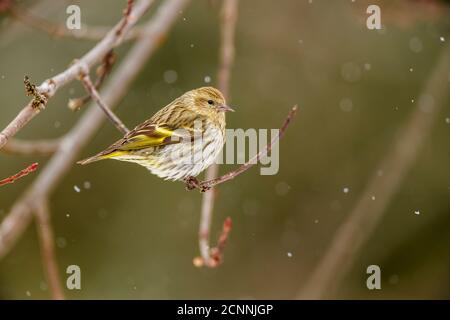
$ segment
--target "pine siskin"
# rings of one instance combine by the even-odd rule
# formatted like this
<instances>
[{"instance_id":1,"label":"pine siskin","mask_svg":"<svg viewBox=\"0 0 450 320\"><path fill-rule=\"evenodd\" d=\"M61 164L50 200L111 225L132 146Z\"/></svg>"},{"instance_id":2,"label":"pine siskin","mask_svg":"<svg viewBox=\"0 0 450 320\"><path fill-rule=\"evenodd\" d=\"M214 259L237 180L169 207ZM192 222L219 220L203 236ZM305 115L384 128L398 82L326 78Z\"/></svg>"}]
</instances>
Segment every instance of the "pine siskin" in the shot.
<instances>
[{"instance_id":1,"label":"pine siskin","mask_svg":"<svg viewBox=\"0 0 450 320\"><path fill-rule=\"evenodd\" d=\"M112 159L137 163L149 169L151 173L168 180L186 180L196 176L213 163L224 145L225 123L225 111L235 111L226 105L224 97L219 90L211 87L203 87L185 93L163 108L152 117L136 127L119 140L103 151L93 157L77 162L84 165L96 161L106 159Z\"/></svg>"}]
</instances>

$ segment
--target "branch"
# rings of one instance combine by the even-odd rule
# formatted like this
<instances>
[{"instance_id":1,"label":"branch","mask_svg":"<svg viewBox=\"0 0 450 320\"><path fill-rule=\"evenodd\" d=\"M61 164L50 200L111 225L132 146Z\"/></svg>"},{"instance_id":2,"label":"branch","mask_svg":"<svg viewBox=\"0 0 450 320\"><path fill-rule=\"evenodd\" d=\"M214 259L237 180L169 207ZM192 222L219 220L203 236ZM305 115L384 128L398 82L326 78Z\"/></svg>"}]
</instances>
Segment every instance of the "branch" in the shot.
<instances>
[{"instance_id":1,"label":"branch","mask_svg":"<svg viewBox=\"0 0 450 320\"><path fill-rule=\"evenodd\" d=\"M91 26L83 25L81 30L68 30L65 25L54 24L49 21L34 14L25 8L17 5L13 5L8 9L12 17L25 24L31 27L44 32L53 37L60 37L89 40L95 40L97 41L103 39L111 28L110 27L96 26ZM141 30L139 27L135 27L128 32L124 39L125 40L131 40L141 36Z\"/></svg>"},{"instance_id":2,"label":"branch","mask_svg":"<svg viewBox=\"0 0 450 320\"><path fill-rule=\"evenodd\" d=\"M232 221L230 217L227 217L223 224L222 231L219 237L217 246L210 249L210 263L209 267L215 267L219 265L223 262L223 255L226 244L227 241L232 228ZM204 262L205 260L201 257L196 257L193 261L194 266L199 267L204 266ZM205 237L207 242L209 239L207 234L200 234L200 237Z\"/></svg>"},{"instance_id":3,"label":"branch","mask_svg":"<svg viewBox=\"0 0 450 320\"><path fill-rule=\"evenodd\" d=\"M229 99L229 85L232 65L234 58L234 43L235 29L237 20L238 8L237 0L224 0L221 16L221 36L220 59L220 64L218 72L218 86L226 98ZM219 265L221 261L215 261L212 256L209 243L209 239L212 216L214 205L214 189L205 192L202 199L202 205L199 232L199 247L202 261L201 265L209 267L215 267ZM206 179L211 180L216 178L218 174L218 164L213 164L206 170Z\"/></svg>"},{"instance_id":4,"label":"branch","mask_svg":"<svg viewBox=\"0 0 450 320\"><path fill-rule=\"evenodd\" d=\"M42 261L47 282L53 299L58 300L63 300L64 298L63 287L58 272L58 264L56 258L54 242L54 236L51 224L48 204L45 202L40 203L35 210L35 215L37 226L38 235L40 242Z\"/></svg>"},{"instance_id":5,"label":"branch","mask_svg":"<svg viewBox=\"0 0 450 320\"><path fill-rule=\"evenodd\" d=\"M154 0L142 0L130 11L128 16L124 16L114 28L93 48L81 58L77 60L68 68L64 71L45 81L39 86L35 87L35 98L22 109L13 121L10 122L7 126L0 134L0 149L19 131L41 111L51 97L62 87L77 78L80 72L88 73L90 67L98 62L112 49L122 43L124 36L147 10ZM36 96L38 95L46 98L37 107Z\"/></svg>"},{"instance_id":6,"label":"branch","mask_svg":"<svg viewBox=\"0 0 450 320\"><path fill-rule=\"evenodd\" d=\"M113 65L115 61L115 55L112 49L105 56L102 61L102 64L96 69L97 77L94 87L98 90L101 86L106 78L106 77L111 71ZM68 107L73 111L77 111L88 102L89 102L92 96L88 94L81 98L69 99Z\"/></svg>"},{"instance_id":7,"label":"branch","mask_svg":"<svg viewBox=\"0 0 450 320\"><path fill-rule=\"evenodd\" d=\"M450 46L447 45L442 51L441 56L425 86L421 96L431 95L434 105L425 105L419 101L409 120L400 131L389 151L377 167L382 169L384 174L382 178L376 174L372 176L360 198L351 212L336 232L329 247L321 259L307 282L298 295L298 299L318 299L330 294L336 288L352 267L358 253L372 234L386 212L387 207L412 166L421 147L424 143L432 128L439 113L439 109L445 105L445 100L448 95L448 75L450 71ZM376 202L370 199L376 194Z\"/></svg>"},{"instance_id":8,"label":"branch","mask_svg":"<svg viewBox=\"0 0 450 320\"><path fill-rule=\"evenodd\" d=\"M9 213L0 224L0 259L5 256L14 245L27 226L37 205L48 198L74 163L82 148L90 141L105 119L103 112L92 103L74 127L64 136L58 149L33 183L20 198L16 200ZM189 1L185 0L166 0L161 6L150 21L143 26L147 36L137 40L109 80L102 93L105 103L112 108L124 97L136 77L147 61L162 43L161 39L164 39L180 13Z\"/></svg>"},{"instance_id":9,"label":"branch","mask_svg":"<svg viewBox=\"0 0 450 320\"><path fill-rule=\"evenodd\" d=\"M9 177L2 180L0 180L0 186L13 183L17 180L33 172L37 169L38 165L38 163L34 163L17 173Z\"/></svg>"},{"instance_id":10,"label":"branch","mask_svg":"<svg viewBox=\"0 0 450 320\"><path fill-rule=\"evenodd\" d=\"M117 116L112 112L108 106L106 106L104 102L95 88L88 74L82 74L80 80L82 83L86 90L92 98L92 99L104 112L110 120L116 127L120 131L125 135L130 131Z\"/></svg>"},{"instance_id":11,"label":"branch","mask_svg":"<svg viewBox=\"0 0 450 320\"><path fill-rule=\"evenodd\" d=\"M281 127L278 133L264 149L247 161L247 162L236 169L221 176L220 177L198 182L199 181L188 181L187 190L198 189L203 192L210 189L215 186L233 179L237 176L241 174L249 169L256 164L259 160L270 152L274 144L279 142L279 141L284 135L286 130L296 114L298 108L296 104L290 111L287 117Z\"/></svg>"},{"instance_id":12,"label":"branch","mask_svg":"<svg viewBox=\"0 0 450 320\"><path fill-rule=\"evenodd\" d=\"M11 139L0 151L11 154L20 155L46 155L51 154L56 151L60 143L60 139L38 140L25 140Z\"/></svg>"}]
</instances>

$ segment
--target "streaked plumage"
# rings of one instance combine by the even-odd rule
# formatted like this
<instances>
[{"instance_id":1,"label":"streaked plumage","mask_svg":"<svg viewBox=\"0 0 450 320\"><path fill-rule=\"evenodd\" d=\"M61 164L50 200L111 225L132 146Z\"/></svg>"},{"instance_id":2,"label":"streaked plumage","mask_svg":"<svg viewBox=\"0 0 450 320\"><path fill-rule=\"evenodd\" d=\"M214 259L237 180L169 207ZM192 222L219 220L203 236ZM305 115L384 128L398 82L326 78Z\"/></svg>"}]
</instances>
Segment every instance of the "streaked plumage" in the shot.
<instances>
[{"instance_id":1,"label":"streaked plumage","mask_svg":"<svg viewBox=\"0 0 450 320\"><path fill-rule=\"evenodd\" d=\"M184 180L197 175L213 163L223 147L225 130L225 112L233 110L226 106L224 97L217 89L210 87L203 87L185 93L181 96L159 111L152 117L136 127L122 138L100 153L77 163L85 164L104 159L112 159L137 163L147 168L154 174L162 178L172 180Z\"/></svg>"}]
</instances>

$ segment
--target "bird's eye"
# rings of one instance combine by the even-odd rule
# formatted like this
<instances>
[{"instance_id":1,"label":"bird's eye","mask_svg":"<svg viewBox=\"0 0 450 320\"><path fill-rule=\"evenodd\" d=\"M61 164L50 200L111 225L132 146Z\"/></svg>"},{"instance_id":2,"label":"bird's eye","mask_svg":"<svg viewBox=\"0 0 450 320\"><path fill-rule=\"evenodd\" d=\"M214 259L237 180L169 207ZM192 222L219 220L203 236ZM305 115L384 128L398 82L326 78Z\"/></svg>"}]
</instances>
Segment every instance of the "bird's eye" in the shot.
<instances>
[{"instance_id":1,"label":"bird's eye","mask_svg":"<svg viewBox=\"0 0 450 320\"><path fill-rule=\"evenodd\" d=\"M213 100L209 100L207 101L209 105L214 105L214 101Z\"/></svg>"}]
</instances>

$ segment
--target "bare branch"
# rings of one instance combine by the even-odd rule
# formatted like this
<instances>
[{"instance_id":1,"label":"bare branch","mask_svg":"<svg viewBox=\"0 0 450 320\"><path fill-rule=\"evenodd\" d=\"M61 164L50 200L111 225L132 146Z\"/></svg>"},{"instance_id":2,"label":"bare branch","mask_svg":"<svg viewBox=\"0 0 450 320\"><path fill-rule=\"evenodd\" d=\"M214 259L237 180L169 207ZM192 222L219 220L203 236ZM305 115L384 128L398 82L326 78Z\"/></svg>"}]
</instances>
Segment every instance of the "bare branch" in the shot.
<instances>
[{"instance_id":1,"label":"bare branch","mask_svg":"<svg viewBox=\"0 0 450 320\"><path fill-rule=\"evenodd\" d=\"M383 176L379 177L377 173L373 175L368 184L354 208L339 228L331 241L330 245L314 270L312 275L298 295L298 299L319 299L330 295L349 271L353 264L359 251L370 237L385 213L387 206L401 185L409 170L413 165L419 151L431 130L440 110L445 104L445 100L449 93L448 88L448 75L450 71L450 46L447 45L442 52L441 56L425 86L422 97L433 97L423 102L419 101L409 120L402 128L386 156L382 160L377 167L383 170ZM376 202L370 199L376 194Z\"/></svg>"},{"instance_id":2,"label":"bare branch","mask_svg":"<svg viewBox=\"0 0 450 320\"><path fill-rule=\"evenodd\" d=\"M45 105L49 99L57 92L57 90L77 78L80 72L88 73L90 67L98 62L112 49L119 45L123 40L124 35L128 32L137 21L148 9L154 0L140 0L128 16L124 16L118 24L93 48L80 59L75 61L72 65L62 72L51 78L46 80L39 86L35 88L35 97L38 95L45 97L45 102L41 102ZM36 106L36 97L22 109L13 121L10 122L7 126L0 134L0 149L19 131L32 119L41 111L41 108Z\"/></svg>"},{"instance_id":3,"label":"bare branch","mask_svg":"<svg viewBox=\"0 0 450 320\"><path fill-rule=\"evenodd\" d=\"M209 254L211 258L211 265L208 267L215 267L220 265L223 261L223 255L226 244L227 241L232 228L232 221L230 217L227 217L223 224L222 231L219 237L218 242L216 247L211 248ZM202 267L205 263L203 257L197 257L193 259L193 264L197 267ZM204 237L208 238L208 234L199 234L199 237ZM207 241L210 239L206 239Z\"/></svg>"},{"instance_id":4,"label":"bare branch","mask_svg":"<svg viewBox=\"0 0 450 320\"><path fill-rule=\"evenodd\" d=\"M60 143L60 139L38 140L33 141L31 140L25 140L11 139L0 151L11 154L20 155L46 155L51 154L56 151Z\"/></svg>"},{"instance_id":5,"label":"bare branch","mask_svg":"<svg viewBox=\"0 0 450 320\"><path fill-rule=\"evenodd\" d=\"M279 142L279 141L284 135L286 130L296 114L298 107L294 106L290 111L288 115L280 129L278 133L271 141L266 147L244 164L232 171L217 178L214 178L197 183L188 189L193 189L197 188L201 191L208 190L213 187L225 182L233 179L237 176L241 174L249 169L253 166L258 163L259 160L270 152L274 144Z\"/></svg>"},{"instance_id":6,"label":"bare branch","mask_svg":"<svg viewBox=\"0 0 450 320\"><path fill-rule=\"evenodd\" d=\"M55 37L73 38L79 40L92 40L97 41L103 39L111 28L112 27L96 26L91 26L83 25L80 30L69 30L66 26L62 25L54 24L51 22L34 14L25 8L15 4L8 9L12 17L25 24L31 27L49 34L50 36ZM141 28L135 27L128 32L123 41L135 39L141 35Z\"/></svg>"},{"instance_id":7,"label":"bare branch","mask_svg":"<svg viewBox=\"0 0 450 320\"><path fill-rule=\"evenodd\" d=\"M64 298L63 287L57 270L59 270L55 252L54 239L54 235L53 233L48 205L46 202L39 203L35 210L35 214L38 234L40 242L42 261L45 273L47 283L48 283L53 300L63 300Z\"/></svg>"},{"instance_id":8,"label":"bare branch","mask_svg":"<svg viewBox=\"0 0 450 320\"><path fill-rule=\"evenodd\" d=\"M220 59L220 64L218 72L218 87L229 101L229 85L232 65L234 58L234 40L238 9L238 5L237 0L224 0L221 16L221 36ZM205 192L202 199L202 205L199 232L199 246L201 257L203 261L202 265L209 267L216 267L217 265L211 255L209 240L210 230L212 217L214 206L214 189ZM218 164L213 164L207 169L206 176L206 180L212 180L216 178L218 174Z\"/></svg>"},{"instance_id":9,"label":"bare branch","mask_svg":"<svg viewBox=\"0 0 450 320\"><path fill-rule=\"evenodd\" d=\"M37 169L38 165L38 163L34 163L17 173L9 177L2 180L0 180L0 186L13 183L17 180L33 172Z\"/></svg>"},{"instance_id":10,"label":"bare branch","mask_svg":"<svg viewBox=\"0 0 450 320\"><path fill-rule=\"evenodd\" d=\"M110 72L115 61L115 55L112 49L106 55L102 60L102 64L98 66L96 71L97 77L94 86L97 91L103 83L107 76ZM89 94L83 97L79 98L70 99L68 105L69 109L73 111L77 111L88 102L90 101L91 97Z\"/></svg>"},{"instance_id":11,"label":"bare branch","mask_svg":"<svg viewBox=\"0 0 450 320\"><path fill-rule=\"evenodd\" d=\"M13 205L10 212L4 219L0 225L0 258L4 257L9 251L23 232L31 219L32 213L38 203L48 198L74 163L81 149L89 142L104 120L104 113L92 103L74 127L64 136L58 149L30 187ZM163 3L154 16L144 27L146 36L137 40L113 74L102 92L102 96L106 104L112 108L122 99L146 62L160 45L181 12L190 0L168 0Z\"/></svg>"},{"instance_id":12,"label":"bare branch","mask_svg":"<svg viewBox=\"0 0 450 320\"><path fill-rule=\"evenodd\" d=\"M88 74L82 74L80 80L85 88L88 92L92 99L104 112L110 120L116 127L120 131L124 134L128 133L130 131L117 116L112 112L108 106L106 106L104 102L95 88Z\"/></svg>"}]
</instances>

